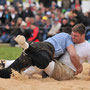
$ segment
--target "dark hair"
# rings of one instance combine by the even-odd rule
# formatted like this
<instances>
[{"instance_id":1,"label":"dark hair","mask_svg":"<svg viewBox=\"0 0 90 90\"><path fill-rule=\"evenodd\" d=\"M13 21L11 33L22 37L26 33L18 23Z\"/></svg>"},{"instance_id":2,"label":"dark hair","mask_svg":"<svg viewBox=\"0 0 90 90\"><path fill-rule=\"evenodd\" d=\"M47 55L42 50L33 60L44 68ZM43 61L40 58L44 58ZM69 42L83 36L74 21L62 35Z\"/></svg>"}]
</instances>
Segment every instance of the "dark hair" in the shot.
<instances>
[{"instance_id":1,"label":"dark hair","mask_svg":"<svg viewBox=\"0 0 90 90\"><path fill-rule=\"evenodd\" d=\"M73 11L72 9L72 13L74 13L78 15L78 11L74 9Z\"/></svg>"},{"instance_id":2,"label":"dark hair","mask_svg":"<svg viewBox=\"0 0 90 90\"><path fill-rule=\"evenodd\" d=\"M62 31L63 32L70 34L71 34L72 30L72 28L68 26L66 27L64 27Z\"/></svg>"},{"instance_id":3,"label":"dark hair","mask_svg":"<svg viewBox=\"0 0 90 90\"><path fill-rule=\"evenodd\" d=\"M85 31L85 25L81 23L80 24L76 24L72 29L72 32L77 32L81 34L85 34L86 29Z\"/></svg>"},{"instance_id":4,"label":"dark hair","mask_svg":"<svg viewBox=\"0 0 90 90\"><path fill-rule=\"evenodd\" d=\"M70 22L74 22L76 24L77 23L77 19L75 18L74 18L70 20Z\"/></svg>"}]
</instances>

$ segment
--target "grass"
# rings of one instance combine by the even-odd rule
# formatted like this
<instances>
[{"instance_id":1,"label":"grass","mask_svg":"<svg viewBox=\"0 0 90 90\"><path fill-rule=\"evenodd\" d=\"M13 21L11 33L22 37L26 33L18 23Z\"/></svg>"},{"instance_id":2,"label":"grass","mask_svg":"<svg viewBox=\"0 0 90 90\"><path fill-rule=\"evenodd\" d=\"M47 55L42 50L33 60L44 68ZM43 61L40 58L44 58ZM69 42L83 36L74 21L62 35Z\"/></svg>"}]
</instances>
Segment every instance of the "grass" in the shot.
<instances>
[{"instance_id":1,"label":"grass","mask_svg":"<svg viewBox=\"0 0 90 90\"><path fill-rule=\"evenodd\" d=\"M0 46L0 59L11 60L13 60L20 56L20 55L22 51L22 49L20 48L14 47L6 46L2 45L4 46Z\"/></svg>"}]
</instances>

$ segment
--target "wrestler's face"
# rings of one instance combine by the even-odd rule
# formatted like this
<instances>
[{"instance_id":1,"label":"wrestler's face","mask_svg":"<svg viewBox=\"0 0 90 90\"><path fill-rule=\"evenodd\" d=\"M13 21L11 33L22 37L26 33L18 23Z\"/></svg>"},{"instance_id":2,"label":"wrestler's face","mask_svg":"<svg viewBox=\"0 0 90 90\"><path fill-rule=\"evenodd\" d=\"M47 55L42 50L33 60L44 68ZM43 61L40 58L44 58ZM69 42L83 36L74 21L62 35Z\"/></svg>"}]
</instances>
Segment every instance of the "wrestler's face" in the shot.
<instances>
[{"instance_id":1,"label":"wrestler's face","mask_svg":"<svg viewBox=\"0 0 90 90\"><path fill-rule=\"evenodd\" d=\"M83 33L81 36L81 34L77 32L73 32L71 33L72 41L76 44L81 43L83 41L84 37Z\"/></svg>"}]
</instances>

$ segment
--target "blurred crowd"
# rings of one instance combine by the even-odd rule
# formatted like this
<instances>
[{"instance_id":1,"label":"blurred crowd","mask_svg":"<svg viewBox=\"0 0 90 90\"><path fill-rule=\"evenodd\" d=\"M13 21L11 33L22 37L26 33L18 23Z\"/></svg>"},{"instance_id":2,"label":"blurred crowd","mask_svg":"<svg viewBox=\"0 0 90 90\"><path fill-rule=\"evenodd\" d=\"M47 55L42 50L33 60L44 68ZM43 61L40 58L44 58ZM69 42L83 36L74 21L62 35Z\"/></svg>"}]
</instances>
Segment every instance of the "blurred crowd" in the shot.
<instances>
[{"instance_id":1,"label":"blurred crowd","mask_svg":"<svg viewBox=\"0 0 90 90\"><path fill-rule=\"evenodd\" d=\"M68 30L70 29L75 25L79 23L83 23L86 27L86 41L87 39L90 43L90 11L83 13L81 8L82 2L81 0L62 0L61 2L61 6L60 8L57 4L57 0L38 0L39 5L38 7L35 0L26 0L26 3L23 4L22 0L12 0L14 1L9 4L11 5L8 5L6 0L0 0L0 43L10 43L11 46L15 46L17 44L14 40L14 38L18 35L24 35L27 41L32 41L37 42L45 40L49 37L50 37L58 33L59 33L63 32L65 28L67 28L67 32L71 32Z\"/></svg>"}]
</instances>

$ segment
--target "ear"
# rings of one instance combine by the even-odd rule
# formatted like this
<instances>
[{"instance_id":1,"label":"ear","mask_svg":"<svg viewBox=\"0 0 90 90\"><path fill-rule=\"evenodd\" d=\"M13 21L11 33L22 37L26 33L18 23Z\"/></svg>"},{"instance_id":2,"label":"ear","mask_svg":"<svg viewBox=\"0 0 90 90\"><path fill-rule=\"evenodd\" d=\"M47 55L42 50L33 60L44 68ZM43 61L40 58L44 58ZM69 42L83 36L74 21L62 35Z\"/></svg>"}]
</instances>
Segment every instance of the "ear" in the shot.
<instances>
[{"instance_id":1,"label":"ear","mask_svg":"<svg viewBox=\"0 0 90 90\"><path fill-rule=\"evenodd\" d=\"M85 37L85 34L82 34L83 37Z\"/></svg>"},{"instance_id":2,"label":"ear","mask_svg":"<svg viewBox=\"0 0 90 90\"><path fill-rule=\"evenodd\" d=\"M82 38L85 39L85 34L82 34Z\"/></svg>"}]
</instances>

